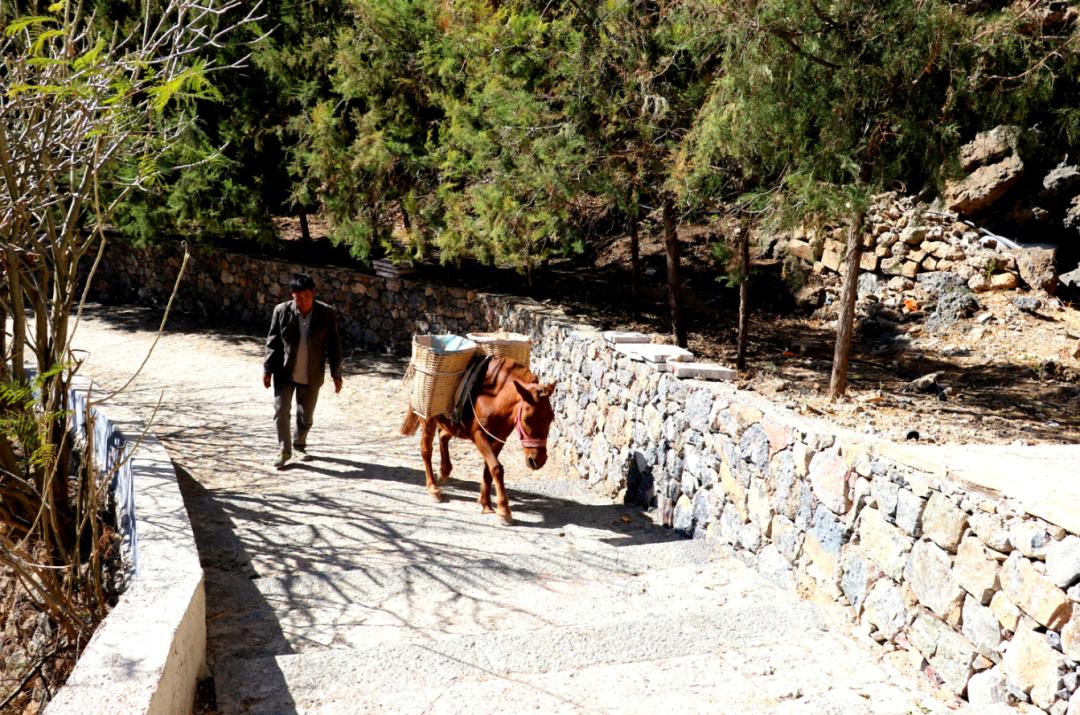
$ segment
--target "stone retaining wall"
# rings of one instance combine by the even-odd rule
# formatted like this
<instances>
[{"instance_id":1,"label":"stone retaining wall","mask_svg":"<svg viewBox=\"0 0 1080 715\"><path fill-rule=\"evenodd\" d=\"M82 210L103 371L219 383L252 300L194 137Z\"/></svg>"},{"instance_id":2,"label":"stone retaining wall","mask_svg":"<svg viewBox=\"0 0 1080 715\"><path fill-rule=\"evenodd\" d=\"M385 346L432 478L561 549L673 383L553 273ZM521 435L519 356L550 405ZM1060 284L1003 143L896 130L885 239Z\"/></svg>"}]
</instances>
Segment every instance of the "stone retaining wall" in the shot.
<instances>
[{"instance_id":1,"label":"stone retaining wall","mask_svg":"<svg viewBox=\"0 0 1080 715\"><path fill-rule=\"evenodd\" d=\"M873 437L840 430L825 422L803 418L729 385L683 380L614 352L596 329L574 323L559 311L531 302L404 281L390 281L341 269L313 269L322 296L343 311L346 336L363 347L402 349L411 333L505 328L534 336L533 372L560 383L554 401L553 468L572 470L610 496L651 509L657 522L731 550L763 573L809 597L839 602L884 648L905 650L930 678L979 705L1008 702L1061 715L1080 715L1080 605L1079 490L1068 477L1079 453L1070 447L1054 461L1036 461L1036 451L1023 451L1007 465L992 451L968 469L984 476L961 481L943 448L928 448L917 455ZM223 304L246 319L267 318L292 265L219 254L199 254L181 309L210 314ZM115 250L97 285L112 297L138 296L142 301L163 301L170 286L168 271L155 279L146 253ZM1052 495L1042 502L1024 498L1029 491ZM1062 464L1066 479L1055 480Z\"/></svg>"},{"instance_id":2,"label":"stone retaining wall","mask_svg":"<svg viewBox=\"0 0 1080 715\"><path fill-rule=\"evenodd\" d=\"M195 247L173 309L214 320L224 317L267 328L274 305L289 298L288 282L294 271L304 270L316 280L316 298L334 306L340 312L342 337L350 346L370 351L408 353L413 333L463 333L488 323L489 316L482 312L474 290L432 286L412 280L390 280L345 268L306 266ZM112 241L92 285L92 295L97 299L112 302L132 301L145 305L166 305L182 261L182 250L176 244L140 249L121 241Z\"/></svg>"},{"instance_id":3,"label":"stone retaining wall","mask_svg":"<svg viewBox=\"0 0 1080 715\"><path fill-rule=\"evenodd\" d=\"M560 463L611 496L653 507L657 522L730 549L761 572L807 597L838 601L884 647L909 651L913 663L938 683L980 705L1007 701L1029 703L1052 713L1080 714L1080 695L1076 695L1080 653L1080 538L1057 524L1027 513L1017 501L959 485L944 469L907 464L888 443L800 417L727 385L684 381L618 355L597 334L547 324L534 361L542 375L560 380L556 411L563 425L574 425L559 438ZM515 330L528 328L529 319L510 321ZM1019 473L1020 481L1040 475Z\"/></svg>"}]
</instances>

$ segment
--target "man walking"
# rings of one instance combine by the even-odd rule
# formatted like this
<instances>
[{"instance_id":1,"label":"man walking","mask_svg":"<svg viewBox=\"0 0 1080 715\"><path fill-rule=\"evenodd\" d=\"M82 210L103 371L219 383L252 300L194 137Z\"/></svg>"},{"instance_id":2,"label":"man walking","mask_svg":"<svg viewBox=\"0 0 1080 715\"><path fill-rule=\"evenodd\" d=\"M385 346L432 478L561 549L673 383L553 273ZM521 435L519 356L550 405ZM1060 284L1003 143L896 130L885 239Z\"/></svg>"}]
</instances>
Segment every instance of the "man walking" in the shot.
<instances>
[{"instance_id":1,"label":"man walking","mask_svg":"<svg viewBox=\"0 0 1080 715\"><path fill-rule=\"evenodd\" d=\"M273 466L281 470L292 456L293 449L300 453L302 459L307 460L307 436L311 427L319 390L325 378L325 369L328 364L337 394L342 388L342 351L335 309L314 299L314 282L307 273L295 273L290 283L292 300L281 303L275 307L266 344L263 383L267 389L273 384L275 421L280 454ZM294 394L296 403L295 430L290 433L290 412Z\"/></svg>"}]
</instances>

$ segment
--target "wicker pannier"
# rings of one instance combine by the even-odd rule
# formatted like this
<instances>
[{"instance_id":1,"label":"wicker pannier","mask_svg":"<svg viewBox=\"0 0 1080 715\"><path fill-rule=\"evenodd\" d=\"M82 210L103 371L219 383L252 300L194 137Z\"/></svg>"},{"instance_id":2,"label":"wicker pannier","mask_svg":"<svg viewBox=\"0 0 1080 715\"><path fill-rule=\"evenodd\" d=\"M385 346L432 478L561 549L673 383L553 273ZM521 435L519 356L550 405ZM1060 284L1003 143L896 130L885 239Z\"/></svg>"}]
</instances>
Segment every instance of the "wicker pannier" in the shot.
<instances>
[{"instance_id":1,"label":"wicker pannier","mask_svg":"<svg viewBox=\"0 0 1080 715\"><path fill-rule=\"evenodd\" d=\"M422 418L444 415L450 411L457 386L464 371L476 351L476 344L471 340L454 335L418 335L413 337L411 361L404 380L406 385L411 385L410 402L413 412Z\"/></svg>"},{"instance_id":2,"label":"wicker pannier","mask_svg":"<svg viewBox=\"0 0 1080 715\"><path fill-rule=\"evenodd\" d=\"M531 339L527 336L518 333L502 332L494 332L490 333L468 333L467 337L478 345L478 351L485 355L509 357L526 367L530 367Z\"/></svg>"}]
</instances>

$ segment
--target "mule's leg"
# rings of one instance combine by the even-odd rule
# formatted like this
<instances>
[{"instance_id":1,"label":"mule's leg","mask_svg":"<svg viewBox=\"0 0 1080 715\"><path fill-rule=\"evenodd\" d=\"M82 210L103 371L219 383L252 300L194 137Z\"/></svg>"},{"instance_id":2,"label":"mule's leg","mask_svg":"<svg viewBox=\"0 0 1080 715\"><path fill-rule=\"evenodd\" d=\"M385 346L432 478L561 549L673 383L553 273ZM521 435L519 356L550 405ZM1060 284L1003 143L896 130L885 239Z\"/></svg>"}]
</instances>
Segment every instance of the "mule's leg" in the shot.
<instances>
[{"instance_id":1,"label":"mule's leg","mask_svg":"<svg viewBox=\"0 0 1080 715\"><path fill-rule=\"evenodd\" d=\"M421 454L424 467L427 490L433 499L440 502L443 500L441 492L435 481L432 468L433 440L437 426L433 419L423 420L421 436Z\"/></svg>"},{"instance_id":2,"label":"mule's leg","mask_svg":"<svg viewBox=\"0 0 1080 715\"><path fill-rule=\"evenodd\" d=\"M498 506L496 512L502 521L508 525L512 523L512 517L503 483L503 467L498 459L498 455L501 450L502 444L497 443L492 445L482 433L474 433L473 439L485 462L484 481L481 488L481 503L484 513L489 513L491 509L490 498L490 483L494 482Z\"/></svg>"},{"instance_id":3,"label":"mule's leg","mask_svg":"<svg viewBox=\"0 0 1080 715\"><path fill-rule=\"evenodd\" d=\"M483 513L494 513L494 509L492 505L490 496L492 484L492 475L490 470L485 463L482 478L480 493L478 501L482 508ZM492 448L497 459L504 445L502 443L496 443Z\"/></svg>"},{"instance_id":4,"label":"mule's leg","mask_svg":"<svg viewBox=\"0 0 1080 715\"><path fill-rule=\"evenodd\" d=\"M482 508L482 513L486 514L494 512L491 502L490 495L492 480L490 469L485 465L483 471L478 501Z\"/></svg>"},{"instance_id":5,"label":"mule's leg","mask_svg":"<svg viewBox=\"0 0 1080 715\"><path fill-rule=\"evenodd\" d=\"M497 462L497 470L492 470L492 476L494 483L496 494L497 505L496 512L503 522L508 525L512 523L512 518L507 493L504 484L504 471L501 463ZM497 444L494 451L497 459L503 445Z\"/></svg>"},{"instance_id":6,"label":"mule's leg","mask_svg":"<svg viewBox=\"0 0 1080 715\"><path fill-rule=\"evenodd\" d=\"M440 455L440 474L438 482L439 486L445 484L448 480L453 468L451 461L449 450L449 443L453 435L448 431L440 429L439 439Z\"/></svg>"}]
</instances>

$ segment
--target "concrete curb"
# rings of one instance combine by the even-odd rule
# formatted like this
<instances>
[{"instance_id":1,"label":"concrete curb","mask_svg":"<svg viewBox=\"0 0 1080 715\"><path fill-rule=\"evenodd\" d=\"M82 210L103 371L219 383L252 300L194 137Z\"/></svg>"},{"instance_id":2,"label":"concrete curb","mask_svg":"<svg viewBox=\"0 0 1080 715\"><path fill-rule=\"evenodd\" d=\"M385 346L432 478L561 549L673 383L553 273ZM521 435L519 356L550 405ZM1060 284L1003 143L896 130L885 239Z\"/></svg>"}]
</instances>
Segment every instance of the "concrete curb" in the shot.
<instances>
[{"instance_id":1,"label":"concrete curb","mask_svg":"<svg viewBox=\"0 0 1080 715\"><path fill-rule=\"evenodd\" d=\"M92 637L70 677L46 709L50 715L90 713L94 712L171 714L192 712L196 680L206 672L205 600L203 574L192 530L170 457L155 435L147 433L130 459L120 466L114 479L119 527L124 537L129 571L129 587ZM96 462L108 470L133 450L145 426L127 409L109 405L107 410L93 408ZM85 417L89 385L80 379L70 393L76 429L81 429Z\"/></svg>"}]
</instances>

